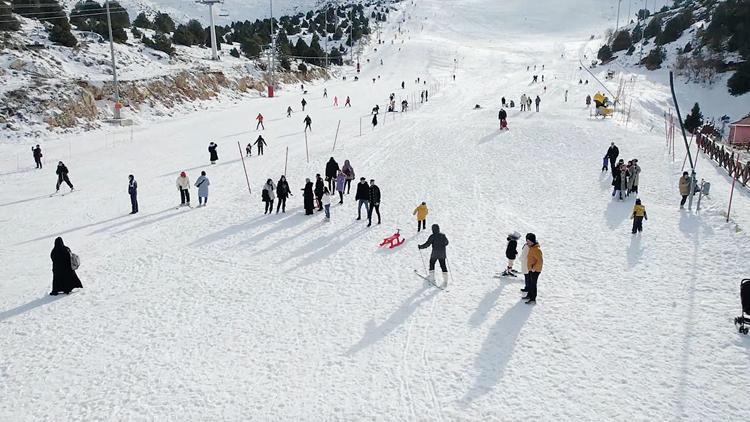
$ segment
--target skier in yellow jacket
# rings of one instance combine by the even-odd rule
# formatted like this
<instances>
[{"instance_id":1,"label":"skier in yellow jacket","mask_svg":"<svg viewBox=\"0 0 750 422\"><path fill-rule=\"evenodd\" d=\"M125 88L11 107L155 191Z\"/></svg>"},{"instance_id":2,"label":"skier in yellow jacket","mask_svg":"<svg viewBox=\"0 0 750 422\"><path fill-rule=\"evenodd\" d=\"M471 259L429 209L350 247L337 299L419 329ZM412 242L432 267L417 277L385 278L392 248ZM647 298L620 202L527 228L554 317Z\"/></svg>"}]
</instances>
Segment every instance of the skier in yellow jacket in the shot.
<instances>
[{"instance_id":1,"label":"skier in yellow jacket","mask_svg":"<svg viewBox=\"0 0 750 422\"><path fill-rule=\"evenodd\" d=\"M632 234L636 234L638 232L642 232L643 228L643 221L648 219L646 211L645 206L643 206L640 199L636 199L632 214L631 215L631 219L633 219Z\"/></svg>"},{"instance_id":2,"label":"skier in yellow jacket","mask_svg":"<svg viewBox=\"0 0 750 422\"><path fill-rule=\"evenodd\" d=\"M428 208L425 202L423 202L413 211L413 215L416 215L417 220L418 224L418 234L422 229L426 229L426 219L429 212Z\"/></svg>"}]
</instances>

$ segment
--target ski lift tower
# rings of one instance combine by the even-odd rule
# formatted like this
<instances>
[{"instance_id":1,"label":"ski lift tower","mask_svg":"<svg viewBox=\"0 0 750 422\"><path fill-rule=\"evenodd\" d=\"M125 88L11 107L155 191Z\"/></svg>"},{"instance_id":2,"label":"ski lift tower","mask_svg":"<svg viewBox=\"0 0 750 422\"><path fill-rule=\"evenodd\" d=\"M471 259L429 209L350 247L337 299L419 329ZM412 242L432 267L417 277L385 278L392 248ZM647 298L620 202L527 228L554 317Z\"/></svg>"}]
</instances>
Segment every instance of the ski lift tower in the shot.
<instances>
[{"instance_id":1,"label":"ski lift tower","mask_svg":"<svg viewBox=\"0 0 750 422\"><path fill-rule=\"evenodd\" d=\"M223 3L223 0L196 0L196 4L197 3L209 6L210 24L211 46L212 51L211 56L211 60L218 61L219 59L217 51L217 44L215 27L214 20L213 6L217 4Z\"/></svg>"}]
</instances>

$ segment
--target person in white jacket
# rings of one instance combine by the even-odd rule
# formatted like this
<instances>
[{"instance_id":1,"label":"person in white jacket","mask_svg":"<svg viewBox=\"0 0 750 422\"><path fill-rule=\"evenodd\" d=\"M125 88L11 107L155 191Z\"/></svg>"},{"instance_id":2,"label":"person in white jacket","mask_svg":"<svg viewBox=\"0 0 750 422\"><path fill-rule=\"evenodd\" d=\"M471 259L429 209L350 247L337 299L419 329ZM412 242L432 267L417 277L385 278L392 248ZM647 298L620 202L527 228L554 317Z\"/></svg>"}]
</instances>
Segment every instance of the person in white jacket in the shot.
<instances>
[{"instance_id":1,"label":"person in white jacket","mask_svg":"<svg viewBox=\"0 0 750 422\"><path fill-rule=\"evenodd\" d=\"M190 195L189 191L190 185L190 181L185 171L181 172L176 181L176 185L180 193L181 199L181 206L190 206Z\"/></svg>"},{"instance_id":2,"label":"person in white jacket","mask_svg":"<svg viewBox=\"0 0 750 422\"><path fill-rule=\"evenodd\" d=\"M529 284L529 280L528 257L528 251L529 251L528 247L525 242L520 255L521 267L524 278L524 288L520 292L528 292Z\"/></svg>"},{"instance_id":3,"label":"person in white jacket","mask_svg":"<svg viewBox=\"0 0 750 422\"><path fill-rule=\"evenodd\" d=\"M328 188L329 187L324 187L324 191L321 200L325 213L326 217L326 221L330 221L330 212L331 198L331 194Z\"/></svg>"}]
</instances>

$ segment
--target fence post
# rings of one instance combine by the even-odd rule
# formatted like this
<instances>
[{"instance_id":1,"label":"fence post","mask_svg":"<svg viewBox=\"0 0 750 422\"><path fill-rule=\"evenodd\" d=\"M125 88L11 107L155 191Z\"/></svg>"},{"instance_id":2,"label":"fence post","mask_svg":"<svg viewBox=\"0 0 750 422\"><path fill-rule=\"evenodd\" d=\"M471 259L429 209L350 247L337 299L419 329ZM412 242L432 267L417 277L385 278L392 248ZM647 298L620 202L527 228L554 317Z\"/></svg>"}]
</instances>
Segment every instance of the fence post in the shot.
<instances>
[{"instance_id":1,"label":"fence post","mask_svg":"<svg viewBox=\"0 0 750 422\"><path fill-rule=\"evenodd\" d=\"M337 129L336 132L333 146L332 150L334 152L337 141L339 131L341 120L339 120L337 125Z\"/></svg>"},{"instance_id":2,"label":"fence post","mask_svg":"<svg viewBox=\"0 0 750 422\"><path fill-rule=\"evenodd\" d=\"M306 152L307 162L309 165L309 157L308 140L307 132L306 129L304 133L305 135L305 140Z\"/></svg>"},{"instance_id":3,"label":"fence post","mask_svg":"<svg viewBox=\"0 0 750 422\"><path fill-rule=\"evenodd\" d=\"M244 158L241 147L240 143L238 140L237 144L243 166L243 168L246 178L249 194L252 194L248 176L244 160Z\"/></svg>"},{"instance_id":4,"label":"fence post","mask_svg":"<svg viewBox=\"0 0 750 422\"><path fill-rule=\"evenodd\" d=\"M286 178L287 172L288 156L288 152L289 148L287 145L286 150L285 159L284 172L285 173L283 173Z\"/></svg>"}]
</instances>

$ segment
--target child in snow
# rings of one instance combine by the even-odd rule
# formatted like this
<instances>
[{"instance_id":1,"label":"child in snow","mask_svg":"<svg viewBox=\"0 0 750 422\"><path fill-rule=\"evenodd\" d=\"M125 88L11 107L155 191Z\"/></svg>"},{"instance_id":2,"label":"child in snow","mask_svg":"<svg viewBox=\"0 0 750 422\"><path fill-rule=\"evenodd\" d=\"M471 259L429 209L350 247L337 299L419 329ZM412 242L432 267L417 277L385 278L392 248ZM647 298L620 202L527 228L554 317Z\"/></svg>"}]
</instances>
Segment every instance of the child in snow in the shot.
<instances>
[{"instance_id":1,"label":"child in snow","mask_svg":"<svg viewBox=\"0 0 750 422\"><path fill-rule=\"evenodd\" d=\"M206 176L206 172L202 171L200 177L196 181L195 185L198 189L199 203L199 207L206 206L207 202L208 195L210 182Z\"/></svg>"},{"instance_id":2,"label":"child in snow","mask_svg":"<svg viewBox=\"0 0 750 422\"><path fill-rule=\"evenodd\" d=\"M329 187L324 187L323 194L321 198L321 202L323 206L325 213L325 217L326 221L330 221L330 214L331 196L330 192L328 188Z\"/></svg>"},{"instance_id":3,"label":"child in snow","mask_svg":"<svg viewBox=\"0 0 750 422\"><path fill-rule=\"evenodd\" d=\"M506 249L506 257L508 261L506 270L501 274L504 276L509 276L516 277L513 268L514 262L518 254L517 249L517 240L520 239L520 233L514 232L509 234L507 238L508 243Z\"/></svg>"},{"instance_id":4,"label":"child in snow","mask_svg":"<svg viewBox=\"0 0 750 422\"><path fill-rule=\"evenodd\" d=\"M343 199L346 183L347 178L345 174L341 171L339 171L338 174L335 179L335 186L336 190L339 194L340 200L339 204L343 204Z\"/></svg>"},{"instance_id":5,"label":"child in snow","mask_svg":"<svg viewBox=\"0 0 750 422\"><path fill-rule=\"evenodd\" d=\"M250 157L252 152L252 143L248 143L246 147L246 157Z\"/></svg>"},{"instance_id":6,"label":"child in snow","mask_svg":"<svg viewBox=\"0 0 750 422\"><path fill-rule=\"evenodd\" d=\"M269 177L263 187L262 192L262 200L265 204L265 209L264 214L271 214L273 211L273 207L275 196L275 187L273 181Z\"/></svg>"},{"instance_id":7,"label":"child in snow","mask_svg":"<svg viewBox=\"0 0 750 422\"><path fill-rule=\"evenodd\" d=\"M643 226L643 219L648 220L646 211L645 206L643 206L640 199L636 199L636 200L631 217L633 220L632 234L636 234L638 232L642 232Z\"/></svg>"},{"instance_id":8,"label":"child in snow","mask_svg":"<svg viewBox=\"0 0 750 422\"><path fill-rule=\"evenodd\" d=\"M413 212L413 215L416 215L418 226L418 234L422 229L426 229L426 218L429 212L426 202L422 202Z\"/></svg>"}]
</instances>

